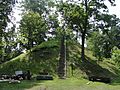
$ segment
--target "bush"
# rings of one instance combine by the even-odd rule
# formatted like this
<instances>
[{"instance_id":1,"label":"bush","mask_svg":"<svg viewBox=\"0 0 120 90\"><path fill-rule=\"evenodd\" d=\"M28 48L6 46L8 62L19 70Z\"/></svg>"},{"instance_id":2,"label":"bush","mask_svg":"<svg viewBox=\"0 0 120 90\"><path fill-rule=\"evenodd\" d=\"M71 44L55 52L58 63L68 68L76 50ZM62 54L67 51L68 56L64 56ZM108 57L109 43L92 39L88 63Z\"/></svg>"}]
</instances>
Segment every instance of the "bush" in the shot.
<instances>
[{"instance_id":1,"label":"bush","mask_svg":"<svg viewBox=\"0 0 120 90\"><path fill-rule=\"evenodd\" d=\"M112 61L113 59L116 63L116 64L120 65L120 49L119 49L116 47L114 47L112 53Z\"/></svg>"}]
</instances>

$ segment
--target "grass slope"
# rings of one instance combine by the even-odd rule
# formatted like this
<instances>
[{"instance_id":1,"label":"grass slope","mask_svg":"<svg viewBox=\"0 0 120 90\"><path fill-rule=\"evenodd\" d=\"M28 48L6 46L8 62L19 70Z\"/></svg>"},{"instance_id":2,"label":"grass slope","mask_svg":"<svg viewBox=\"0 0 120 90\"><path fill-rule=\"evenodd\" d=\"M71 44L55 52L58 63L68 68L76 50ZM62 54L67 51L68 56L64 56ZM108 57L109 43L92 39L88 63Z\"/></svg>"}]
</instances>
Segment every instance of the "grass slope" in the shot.
<instances>
[{"instance_id":1,"label":"grass slope","mask_svg":"<svg viewBox=\"0 0 120 90\"><path fill-rule=\"evenodd\" d=\"M56 41L47 41L49 42L44 42L38 46L33 48L33 49L30 50L32 51L27 51L27 52L22 54L15 58L14 58L11 60L0 65L0 74L14 74L15 71L20 70L25 71L29 69L32 73L37 73L45 69L47 69L49 73L53 73L51 74L55 73L55 70L53 70L57 67L56 64L57 66L58 56L58 51L59 47L58 46L58 42ZM52 63L53 62L55 63Z\"/></svg>"},{"instance_id":2,"label":"grass slope","mask_svg":"<svg viewBox=\"0 0 120 90\"><path fill-rule=\"evenodd\" d=\"M24 53L17 57L5 63L0 65L0 74L14 74L15 71L20 70L25 71L29 69L33 74L39 74L37 73L44 71L42 70L46 70L51 74L57 74L57 68L59 56L59 44L58 42L53 40L53 41L44 42L38 46L30 50L32 51L26 51L28 52ZM82 62L81 61L81 49L79 44L69 44L71 45L67 46L67 65L68 67L67 72L67 76L69 77L73 76L76 77L83 77L87 78L87 76L94 75L101 76L105 76L113 78L115 78L120 75L118 74L120 73L119 69L115 64L113 61L107 60L102 61L104 62L97 63L97 59L96 58L92 56L92 52L86 49L85 52L85 57L86 59L84 63ZM73 74L72 76L71 64L72 63L74 63Z\"/></svg>"},{"instance_id":3,"label":"grass slope","mask_svg":"<svg viewBox=\"0 0 120 90\"><path fill-rule=\"evenodd\" d=\"M69 50L69 59L68 63L70 60L70 64L72 61L74 64L75 70L73 72L74 72L74 76L79 77L79 76L87 78L87 76L91 76L93 75L98 76L109 77L114 79L118 77L119 77L120 72L119 68L115 63L115 62L109 59L105 59L101 62L98 62L96 58L92 55L92 52L86 49L85 50L85 59L87 59L83 62L81 62L81 57L80 52L81 54L81 47L80 49L79 45L72 45L70 46L68 52ZM73 71L69 71L71 72Z\"/></svg>"}]
</instances>

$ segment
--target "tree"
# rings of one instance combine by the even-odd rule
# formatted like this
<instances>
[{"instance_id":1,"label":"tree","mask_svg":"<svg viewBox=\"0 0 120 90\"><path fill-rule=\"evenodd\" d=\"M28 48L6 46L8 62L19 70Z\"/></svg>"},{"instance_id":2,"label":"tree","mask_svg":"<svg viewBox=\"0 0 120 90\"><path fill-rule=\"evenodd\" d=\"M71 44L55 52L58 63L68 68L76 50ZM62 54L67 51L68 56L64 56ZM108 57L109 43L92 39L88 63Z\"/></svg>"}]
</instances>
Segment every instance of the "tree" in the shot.
<instances>
[{"instance_id":1,"label":"tree","mask_svg":"<svg viewBox=\"0 0 120 90\"><path fill-rule=\"evenodd\" d=\"M45 27L48 27L49 29L52 28L48 26L50 25L48 18L50 14L51 15L50 13L52 12L51 9L52 8L54 4L52 0L24 0L23 2L23 6L25 10L25 12L29 12L29 11L34 13L38 13L44 20L46 25L49 25ZM47 31L46 35L48 33ZM46 30L48 30L47 28ZM41 20L40 19L40 21L41 21Z\"/></svg>"},{"instance_id":2,"label":"tree","mask_svg":"<svg viewBox=\"0 0 120 90\"><path fill-rule=\"evenodd\" d=\"M66 2L60 1L62 2L58 3L58 8L57 6L56 12L62 16L63 20L62 18L61 22L64 22L61 30L62 30L64 34L61 35L61 49L60 51L62 55L60 55L60 61L58 61L62 64L59 64L61 68L62 69L60 69L62 73L62 78L65 74L64 69L66 61L65 60L65 45L64 45L66 35L65 37L65 33L67 32L64 32L68 26L71 29L75 29L80 34L82 41L82 51L81 56L83 63L85 59L84 48L85 50L84 43L85 45L85 40L89 33L94 31L94 27L97 27L97 25L99 22L98 18L102 16L102 13L107 13L108 10L106 5L104 3L105 0L80 0L76 1L72 0L67 0ZM39 14L44 16L45 20L48 19L48 14L52 14L50 12L50 9L48 9L49 5L48 6L49 2L45 3L45 0L38 1L38 0L35 1L31 0L29 1L27 0L27 3L25 5L28 7L24 7L29 11L38 12ZM108 0L112 3L112 5L114 0ZM52 22L51 26L55 23L53 22ZM42 5L41 4L41 3L45 5L44 6ZM36 3L33 3L34 2ZM102 10L104 11L101 11Z\"/></svg>"},{"instance_id":3,"label":"tree","mask_svg":"<svg viewBox=\"0 0 120 90\"><path fill-rule=\"evenodd\" d=\"M51 7L55 6L54 5L53 1L51 0L24 0L23 3L23 7L24 7L26 11L31 11L39 13L41 16L44 12L45 15L50 13L48 12L51 11Z\"/></svg>"},{"instance_id":4,"label":"tree","mask_svg":"<svg viewBox=\"0 0 120 90\"><path fill-rule=\"evenodd\" d=\"M5 37L10 37L6 35L8 35L8 33L6 28L8 24L8 22L12 22L11 21L9 17L15 4L17 0L1 0L0 3L0 57L2 60L3 61L4 61L5 51L4 53L5 49L4 51L5 45L5 43L7 43L5 39L7 38ZM9 34L10 36L10 33ZM11 35L12 37L12 34Z\"/></svg>"},{"instance_id":5,"label":"tree","mask_svg":"<svg viewBox=\"0 0 120 90\"><path fill-rule=\"evenodd\" d=\"M24 17L23 15L21 22L20 20L20 30L22 41L21 39L21 44L27 49L31 49L34 45L38 45L42 43L41 42L45 41L46 36L47 26L43 17L41 16L36 12L37 13L31 12L27 12L29 13L25 13Z\"/></svg>"},{"instance_id":6,"label":"tree","mask_svg":"<svg viewBox=\"0 0 120 90\"><path fill-rule=\"evenodd\" d=\"M98 30L99 29L97 33L95 32L96 33L92 33L92 34L88 39L89 44L88 42L89 47L91 44L91 48L94 53L95 56L100 58L97 59L102 59L103 57L107 58L111 58L112 50L113 47L115 46L119 47L119 42L117 38L119 37L120 30L119 29L119 22L120 22L119 18L118 18L114 15L103 14L102 17L98 18L101 23L99 24L98 25L96 28L97 29L97 27L99 27ZM103 21L105 22L102 22Z\"/></svg>"},{"instance_id":7,"label":"tree","mask_svg":"<svg viewBox=\"0 0 120 90\"><path fill-rule=\"evenodd\" d=\"M71 28L76 27L78 30L81 36L82 44L82 49L81 58L84 63L85 57L84 50L84 46L86 37L88 34L90 32L94 30L94 25L96 28L96 24L98 21L99 23L98 18L102 16L102 12L99 10L103 10L103 12L108 12L107 6L104 3L105 0L97 1L99 0L88 0L78 1L80 0L76 1L72 0L72 1L67 0L65 3L61 2L63 3L59 5L59 10L63 15L65 19L66 23L66 24L71 26ZM110 0L110 1L112 4L114 0L112 1Z\"/></svg>"},{"instance_id":8,"label":"tree","mask_svg":"<svg viewBox=\"0 0 120 90\"><path fill-rule=\"evenodd\" d=\"M3 40L2 42L4 46L3 48L3 52L2 50L4 56L2 57L5 58L1 61L3 62L7 61L20 54L20 52L17 47L17 45L18 45L16 41L18 40L16 40L17 38L17 33L15 32L15 28L16 28L14 24L12 27L8 28L6 28L6 32L5 30ZM14 53L15 52L17 53Z\"/></svg>"},{"instance_id":9,"label":"tree","mask_svg":"<svg viewBox=\"0 0 120 90\"><path fill-rule=\"evenodd\" d=\"M38 12L41 16L42 14L45 19L47 24L48 24L50 32L49 30L49 34L50 34L55 37L57 37L58 36L59 38L58 33L57 31L61 30L61 26L60 28L59 25L58 19L54 13L51 12L55 12L53 11L52 11L51 7L54 7L54 3L52 2L50 1L52 0L40 0L42 1L38 0L34 1L30 0L31 1L27 0L29 1L25 0L28 2L25 2L25 6L27 7L24 7L28 10L33 10L31 11ZM60 34L61 39L61 43L60 48L61 46L60 51L60 58L59 62L58 71L60 77L62 77L65 75L64 71L65 73L65 69L64 66L66 65L63 65L65 61L65 57L64 53L65 55L64 49L65 51L64 40L64 35L62 35ZM52 13L52 15L50 14ZM62 59L62 63L61 61Z\"/></svg>"}]
</instances>

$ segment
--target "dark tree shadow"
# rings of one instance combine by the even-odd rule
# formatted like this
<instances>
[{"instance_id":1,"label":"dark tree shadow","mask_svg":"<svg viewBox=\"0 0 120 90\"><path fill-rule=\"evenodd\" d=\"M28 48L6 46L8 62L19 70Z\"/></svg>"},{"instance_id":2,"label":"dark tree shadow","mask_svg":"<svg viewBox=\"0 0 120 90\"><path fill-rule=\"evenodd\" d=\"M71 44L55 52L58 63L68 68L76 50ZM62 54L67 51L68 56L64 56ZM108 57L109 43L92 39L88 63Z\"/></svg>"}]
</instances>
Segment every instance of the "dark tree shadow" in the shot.
<instances>
[{"instance_id":1,"label":"dark tree shadow","mask_svg":"<svg viewBox=\"0 0 120 90\"><path fill-rule=\"evenodd\" d=\"M114 68L110 67L116 72L114 73L112 72L107 69L102 67L98 64L97 63L96 61L90 59L89 57L85 56L86 60L83 62L76 63L76 66L80 68L79 69L85 73L86 73L86 74L88 77L93 76L103 77L110 78L112 83L114 83L116 79L118 76L118 71ZM116 83L119 84L120 84L120 80Z\"/></svg>"}]
</instances>

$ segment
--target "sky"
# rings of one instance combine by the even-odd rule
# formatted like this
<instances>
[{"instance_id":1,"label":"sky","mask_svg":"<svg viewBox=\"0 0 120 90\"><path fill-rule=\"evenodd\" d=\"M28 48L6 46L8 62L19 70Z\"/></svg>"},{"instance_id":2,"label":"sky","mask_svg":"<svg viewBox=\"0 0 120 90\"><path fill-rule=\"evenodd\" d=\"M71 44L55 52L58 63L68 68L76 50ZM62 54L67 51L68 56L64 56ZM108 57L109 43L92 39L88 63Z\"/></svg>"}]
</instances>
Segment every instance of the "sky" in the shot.
<instances>
[{"instance_id":1,"label":"sky","mask_svg":"<svg viewBox=\"0 0 120 90\"><path fill-rule=\"evenodd\" d=\"M119 17L120 19L120 0L115 0L115 2L116 6L111 6L111 4L107 1L106 0L106 5L107 5L109 9L109 13L112 14L116 14L118 18Z\"/></svg>"},{"instance_id":2,"label":"sky","mask_svg":"<svg viewBox=\"0 0 120 90\"><path fill-rule=\"evenodd\" d=\"M118 15L117 16L119 19L120 17L120 0L116 0L115 2L116 6L111 6L111 4L106 0L106 2L105 2L109 9L109 13L112 14ZM21 12L20 8L17 8L17 6L14 10L15 13L14 14L15 18L16 16L15 21L17 22L21 20L21 18L19 14L21 14ZM19 4L15 5L18 6L19 6ZM18 0L20 1L22 0Z\"/></svg>"}]
</instances>

